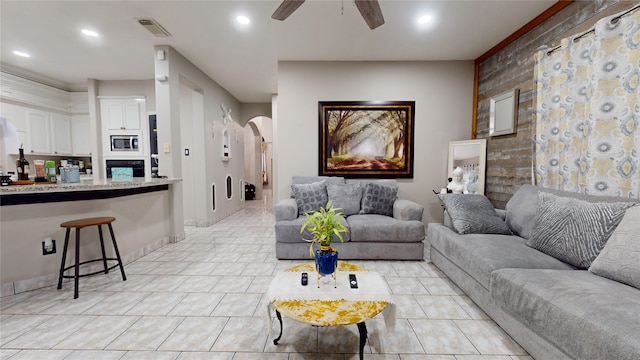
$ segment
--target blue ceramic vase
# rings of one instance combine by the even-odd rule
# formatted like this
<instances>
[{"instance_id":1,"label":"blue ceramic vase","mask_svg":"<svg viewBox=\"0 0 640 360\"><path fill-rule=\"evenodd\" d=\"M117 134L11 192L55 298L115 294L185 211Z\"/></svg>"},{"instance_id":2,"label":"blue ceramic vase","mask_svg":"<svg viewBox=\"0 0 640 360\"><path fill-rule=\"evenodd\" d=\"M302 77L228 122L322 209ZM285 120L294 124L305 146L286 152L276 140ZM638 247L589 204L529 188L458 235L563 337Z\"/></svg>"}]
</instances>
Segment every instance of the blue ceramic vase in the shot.
<instances>
[{"instance_id":1,"label":"blue ceramic vase","mask_svg":"<svg viewBox=\"0 0 640 360\"><path fill-rule=\"evenodd\" d=\"M315 256L316 269L321 276L329 275L333 274L337 266L338 254L336 251L332 252L322 252L316 249Z\"/></svg>"}]
</instances>

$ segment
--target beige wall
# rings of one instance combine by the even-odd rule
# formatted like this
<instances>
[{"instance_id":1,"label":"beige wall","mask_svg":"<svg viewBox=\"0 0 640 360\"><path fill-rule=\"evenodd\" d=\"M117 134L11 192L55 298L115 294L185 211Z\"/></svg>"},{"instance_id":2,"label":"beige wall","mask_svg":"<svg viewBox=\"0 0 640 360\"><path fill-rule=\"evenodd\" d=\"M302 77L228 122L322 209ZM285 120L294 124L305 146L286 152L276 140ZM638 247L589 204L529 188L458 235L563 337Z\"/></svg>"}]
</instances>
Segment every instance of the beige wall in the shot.
<instances>
[{"instance_id":1,"label":"beige wall","mask_svg":"<svg viewBox=\"0 0 640 360\"><path fill-rule=\"evenodd\" d=\"M155 59L155 73L169 76L166 82L155 81L156 107L159 145L161 150L163 144L169 144L171 149L169 155L160 151L159 157L161 174L171 177L193 178L193 185L189 188L181 184L172 202L177 213L183 213L183 191L193 191L193 197L197 203L194 215L198 226L210 225L244 208L244 202L240 200L239 181L244 177L244 142L243 129L240 123L240 102L171 46L155 46L156 51L165 51L165 60ZM188 124L194 126L188 127L185 122L194 120L188 118L188 113L181 110L181 105L185 103L185 89L196 91L203 95L204 107L204 124ZM182 173L185 147L182 140L183 133L191 137L192 144L190 150L193 163L194 173ZM232 140L231 149L231 160L227 162L222 161L222 134L225 128ZM231 199L226 199L225 178L231 174L233 187L233 195ZM232 122L224 124L222 115L221 104L231 109ZM215 182L216 211L212 211L212 191L211 186ZM176 222L175 227L182 226Z\"/></svg>"},{"instance_id":2,"label":"beige wall","mask_svg":"<svg viewBox=\"0 0 640 360\"><path fill-rule=\"evenodd\" d=\"M63 248L65 232L59 225L64 222L80 218L99 216L112 216L116 217L113 227L121 255L125 263L131 262L158 247L169 242L169 221L171 214L169 203L169 190L143 194L100 200L5 206L0 207L0 216L2 220L0 231L0 253L1 257L0 276L2 287L2 295L21 292L56 284ZM101 257L97 227L81 230L81 260L97 258ZM57 253L43 256L41 241L48 236L56 240ZM107 226L103 228L108 258L113 254ZM67 264L71 264L75 246L69 246ZM73 230L71 234L73 241L75 236Z\"/></svg>"},{"instance_id":3,"label":"beige wall","mask_svg":"<svg viewBox=\"0 0 640 360\"><path fill-rule=\"evenodd\" d=\"M399 196L413 200L425 206L423 220L427 222L442 221L442 209L431 189L441 189L446 183L446 166L449 141L469 139L473 88L473 61L455 62L279 62L279 92L274 104L274 201L288 197L291 177L295 175L318 175L318 101L412 100L416 102L415 124L414 179L399 179Z\"/></svg>"}]
</instances>

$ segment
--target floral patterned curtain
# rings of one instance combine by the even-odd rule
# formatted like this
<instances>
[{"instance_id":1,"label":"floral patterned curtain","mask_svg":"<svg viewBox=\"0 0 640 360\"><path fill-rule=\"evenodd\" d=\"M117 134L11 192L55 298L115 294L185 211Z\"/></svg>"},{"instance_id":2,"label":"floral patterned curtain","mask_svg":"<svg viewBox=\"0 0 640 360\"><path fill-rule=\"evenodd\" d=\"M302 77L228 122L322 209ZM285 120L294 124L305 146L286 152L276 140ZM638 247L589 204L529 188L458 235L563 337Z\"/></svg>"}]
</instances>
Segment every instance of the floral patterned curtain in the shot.
<instances>
[{"instance_id":1,"label":"floral patterned curtain","mask_svg":"<svg viewBox=\"0 0 640 360\"><path fill-rule=\"evenodd\" d=\"M534 175L536 184L545 187L591 194L640 198L640 11L633 11L622 16L616 15L600 20L589 33L563 39L558 49L537 52L535 59L535 84L537 91L536 109L534 119L535 135Z\"/></svg>"}]
</instances>

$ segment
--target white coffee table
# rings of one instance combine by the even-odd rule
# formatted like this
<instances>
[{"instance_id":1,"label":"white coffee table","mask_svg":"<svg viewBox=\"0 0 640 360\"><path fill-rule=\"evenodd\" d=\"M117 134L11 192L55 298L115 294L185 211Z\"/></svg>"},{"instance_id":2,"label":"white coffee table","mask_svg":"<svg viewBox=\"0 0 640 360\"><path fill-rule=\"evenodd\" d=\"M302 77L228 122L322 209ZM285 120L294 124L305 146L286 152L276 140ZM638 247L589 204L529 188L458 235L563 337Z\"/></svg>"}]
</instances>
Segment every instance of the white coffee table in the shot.
<instances>
[{"instance_id":1,"label":"white coffee table","mask_svg":"<svg viewBox=\"0 0 640 360\"><path fill-rule=\"evenodd\" d=\"M365 321L370 319L382 312L388 327L392 328L395 320L395 307L392 303L390 292L385 280L377 273L352 264L339 261L336 277L338 282L335 288L333 279L318 287L314 262L294 266L275 276L267 293L270 307L273 307L280 324L280 335L273 341L276 346L282 336L283 329L281 315L308 324L318 326L341 326L357 324L360 337L360 359L363 360L363 350L367 337L367 332ZM355 274L358 282L358 289L352 289L349 284L349 274ZM308 286L301 286L301 275L304 272L308 273Z\"/></svg>"}]
</instances>

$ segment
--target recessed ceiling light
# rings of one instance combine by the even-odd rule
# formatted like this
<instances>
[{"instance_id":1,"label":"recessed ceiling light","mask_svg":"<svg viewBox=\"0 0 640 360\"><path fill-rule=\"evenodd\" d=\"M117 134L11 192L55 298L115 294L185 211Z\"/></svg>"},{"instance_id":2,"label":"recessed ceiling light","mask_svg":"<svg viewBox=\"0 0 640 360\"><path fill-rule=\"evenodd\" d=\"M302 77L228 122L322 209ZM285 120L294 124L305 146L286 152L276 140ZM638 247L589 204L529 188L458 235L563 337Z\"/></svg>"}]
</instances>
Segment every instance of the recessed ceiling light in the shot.
<instances>
[{"instance_id":1,"label":"recessed ceiling light","mask_svg":"<svg viewBox=\"0 0 640 360\"><path fill-rule=\"evenodd\" d=\"M81 32L86 35L89 36L94 37L98 37L99 35L98 33L92 30L86 29L82 29Z\"/></svg>"},{"instance_id":2,"label":"recessed ceiling light","mask_svg":"<svg viewBox=\"0 0 640 360\"><path fill-rule=\"evenodd\" d=\"M236 18L236 20L241 24L248 24L250 23L250 19L246 16L241 15Z\"/></svg>"},{"instance_id":3,"label":"recessed ceiling light","mask_svg":"<svg viewBox=\"0 0 640 360\"><path fill-rule=\"evenodd\" d=\"M430 15L424 15L418 18L418 23L421 24L425 24L431 21L432 20L432 16Z\"/></svg>"},{"instance_id":4,"label":"recessed ceiling light","mask_svg":"<svg viewBox=\"0 0 640 360\"><path fill-rule=\"evenodd\" d=\"M13 55L14 53L15 55L27 58L31 57L30 56L30 54L20 51L13 51Z\"/></svg>"}]
</instances>

